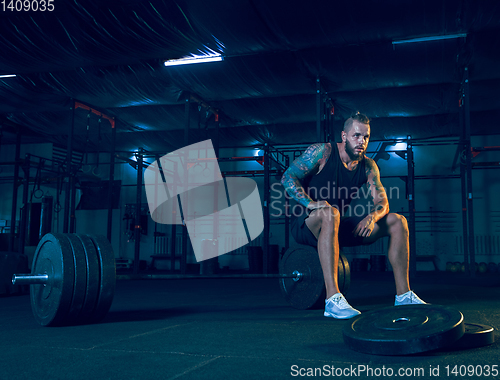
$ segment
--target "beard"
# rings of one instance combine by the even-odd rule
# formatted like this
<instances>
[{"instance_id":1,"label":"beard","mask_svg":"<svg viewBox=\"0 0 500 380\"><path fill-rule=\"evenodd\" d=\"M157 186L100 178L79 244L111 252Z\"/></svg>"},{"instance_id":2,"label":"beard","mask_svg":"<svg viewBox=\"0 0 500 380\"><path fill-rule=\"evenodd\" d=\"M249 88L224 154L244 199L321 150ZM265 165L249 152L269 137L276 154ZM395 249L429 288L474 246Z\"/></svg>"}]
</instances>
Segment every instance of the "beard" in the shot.
<instances>
[{"instance_id":1,"label":"beard","mask_svg":"<svg viewBox=\"0 0 500 380\"><path fill-rule=\"evenodd\" d=\"M359 152L356 151L356 146L352 145L348 140L346 140L345 147L346 152L352 161L353 160L358 161L362 159L363 158L366 151L366 148Z\"/></svg>"}]
</instances>

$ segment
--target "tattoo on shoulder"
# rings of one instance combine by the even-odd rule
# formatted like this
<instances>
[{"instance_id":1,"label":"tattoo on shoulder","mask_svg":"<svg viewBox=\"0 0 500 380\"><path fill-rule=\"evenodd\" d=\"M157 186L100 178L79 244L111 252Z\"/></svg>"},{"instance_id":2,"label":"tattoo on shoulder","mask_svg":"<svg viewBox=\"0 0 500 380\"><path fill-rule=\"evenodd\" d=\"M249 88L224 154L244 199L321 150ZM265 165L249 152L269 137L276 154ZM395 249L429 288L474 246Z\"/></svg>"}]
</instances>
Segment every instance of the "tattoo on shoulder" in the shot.
<instances>
[{"instance_id":1,"label":"tattoo on shoulder","mask_svg":"<svg viewBox=\"0 0 500 380\"><path fill-rule=\"evenodd\" d=\"M380 178L380 172L377 165L376 164L371 158L367 158L366 173L368 179L367 182L367 186L368 186L370 190L374 188L379 192L383 190L383 187Z\"/></svg>"},{"instance_id":2,"label":"tattoo on shoulder","mask_svg":"<svg viewBox=\"0 0 500 380\"><path fill-rule=\"evenodd\" d=\"M370 174L379 177L380 175L379 170L377 165L373 159L366 157L366 174L369 178Z\"/></svg>"},{"instance_id":3,"label":"tattoo on shoulder","mask_svg":"<svg viewBox=\"0 0 500 380\"><path fill-rule=\"evenodd\" d=\"M302 178L314 172L321 164L321 162L325 160L325 144L314 144L307 148L305 152L293 162L290 168L293 173L297 175L298 178Z\"/></svg>"},{"instance_id":4,"label":"tattoo on shoulder","mask_svg":"<svg viewBox=\"0 0 500 380\"><path fill-rule=\"evenodd\" d=\"M312 174L315 174L320 166L324 163L329 156L331 149L330 144L322 144L318 143L308 147L302 155L295 160L285 172L282 179L282 183L288 193L300 203L305 206L312 200L307 193L305 193L300 181Z\"/></svg>"}]
</instances>

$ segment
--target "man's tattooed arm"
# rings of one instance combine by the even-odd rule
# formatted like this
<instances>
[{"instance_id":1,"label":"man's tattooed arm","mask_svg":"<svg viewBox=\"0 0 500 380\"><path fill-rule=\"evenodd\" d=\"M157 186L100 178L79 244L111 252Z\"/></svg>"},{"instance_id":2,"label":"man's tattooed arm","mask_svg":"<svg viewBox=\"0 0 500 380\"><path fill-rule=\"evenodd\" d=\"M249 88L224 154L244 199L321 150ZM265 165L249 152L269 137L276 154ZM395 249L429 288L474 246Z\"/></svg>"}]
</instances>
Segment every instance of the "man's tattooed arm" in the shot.
<instances>
[{"instance_id":1,"label":"man's tattooed arm","mask_svg":"<svg viewBox=\"0 0 500 380\"><path fill-rule=\"evenodd\" d=\"M376 222L386 215L389 211L389 205L386 192L381 182L380 177L380 173L378 168L375 162L371 159L367 157L366 160L366 164L367 184L366 184L373 199L374 209L370 214L374 217L374 221Z\"/></svg>"},{"instance_id":2,"label":"man's tattooed arm","mask_svg":"<svg viewBox=\"0 0 500 380\"><path fill-rule=\"evenodd\" d=\"M331 150L330 144L318 144L310 145L302 155L295 160L285 172L282 177L281 182L288 194L298 202L304 206L307 207L309 203L313 201L305 191L302 185L303 179L310 175L313 175L317 173L321 165L323 165L330 154Z\"/></svg>"}]
</instances>

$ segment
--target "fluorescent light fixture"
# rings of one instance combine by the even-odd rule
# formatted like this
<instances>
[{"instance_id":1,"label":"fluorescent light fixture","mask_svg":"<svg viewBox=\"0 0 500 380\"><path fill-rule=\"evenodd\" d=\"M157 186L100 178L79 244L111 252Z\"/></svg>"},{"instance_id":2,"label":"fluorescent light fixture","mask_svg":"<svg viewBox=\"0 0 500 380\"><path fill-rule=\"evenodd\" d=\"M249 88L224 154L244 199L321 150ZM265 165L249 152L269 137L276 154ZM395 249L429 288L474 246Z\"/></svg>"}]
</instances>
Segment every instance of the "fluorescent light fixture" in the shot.
<instances>
[{"instance_id":1,"label":"fluorescent light fixture","mask_svg":"<svg viewBox=\"0 0 500 380\"><path fill-rule=\"evenodd\" d=\"M443 40L448 39L460 38L464 38L468 35L465 33L461 33L459 34L454 34L437 36L433 36L417 38L401 40L397 40L393 41L392 42L393 45L400 44L413 43L431 41Z\"/></svg>"},{"instance_id":2,"label":"fluorescent light fixture","mask_svg":"<svg viewBox=\"0 0 500 380\"><path fill-rule=\"evenodd\" d=\"M196 56L188 57L177 59L173 59L165 61L164 64L166 66L171 66L191 64L202 63L221 61L223 60L223 56L219 54L215 54L217 55L212 55Z\"/></svg>"},{"instance_id":3,"label":"fluorescent light fixture","mask_svg":"<svg viewBox=\"0 0 500 380\"><path fill-rule=\"evenodd\" d=\"M5 78L16 77L16 75L14 74L9 74L7 75L0 75L0 78Z\"/></svg>"},{"instance_id":4,"label":"fluorescent light fixture","mask_svg":"<svg viewBox=\"0 0 500 380\"><path fill-rule=\"evenodd\" d=\"M387 116L392 117L410 117L411 115L410 113L404 112L388 112Z\"/></svg>"},{"instance_id":5,"label":"fluorescent light fixture","mask_svg":"<svg viewBox=\"0 0 500 380\"><path fill-rule=\"evenodd\" d=\"M407 143L405 142L397 142L399 143L395 143L391 150L402 150L407 149Z\"/></svg>"}]
</instances>

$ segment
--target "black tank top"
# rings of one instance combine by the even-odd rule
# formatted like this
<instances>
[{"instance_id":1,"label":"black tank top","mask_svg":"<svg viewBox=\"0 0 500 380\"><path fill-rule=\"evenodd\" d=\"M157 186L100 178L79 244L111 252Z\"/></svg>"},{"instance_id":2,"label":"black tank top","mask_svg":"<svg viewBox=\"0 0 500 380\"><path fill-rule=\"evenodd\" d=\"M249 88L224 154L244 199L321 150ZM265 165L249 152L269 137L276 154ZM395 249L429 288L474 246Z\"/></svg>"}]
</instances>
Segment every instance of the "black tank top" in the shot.
<instances>
[{"instance_id":1,"label":"black tank top","mask_svg":"<svg viewBox=\"0 0 500 380\"><path fill-rule=\"evenodd\" d=\"M317 174L305 178L302 185L308 195L315 201L326 201L331 205L337 208L343 216L345 207L348 206L355 195L363 185L367 182L367 178L365 166L366 160L362 159L354 170L351 171L346 168L342 162L336 142L331 142L332 150L331 154L322 170ZM292 199L291 204L301 206Z\"/></svg>"}]
</instances>

